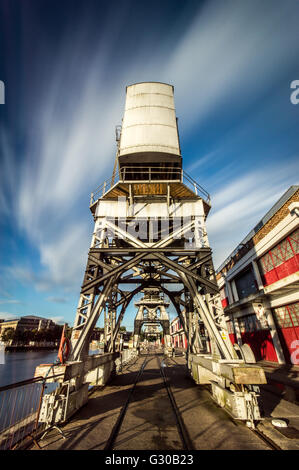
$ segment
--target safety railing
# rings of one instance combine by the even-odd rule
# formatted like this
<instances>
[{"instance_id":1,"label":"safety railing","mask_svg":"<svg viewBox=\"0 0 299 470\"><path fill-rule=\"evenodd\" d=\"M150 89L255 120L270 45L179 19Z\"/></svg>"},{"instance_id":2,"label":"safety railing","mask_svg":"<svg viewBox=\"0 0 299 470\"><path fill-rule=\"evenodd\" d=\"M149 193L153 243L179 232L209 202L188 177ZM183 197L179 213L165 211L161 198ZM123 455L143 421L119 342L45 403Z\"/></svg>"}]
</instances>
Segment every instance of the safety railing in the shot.
<instances>
[{"instance_id":1,"label":"safety railing","mask_svg":"<svg viewBox=\"0 0 299 470\"><path fill-rule=\"evenodd\" d=\"M48 393L51 393L57 387L57 383L49 384L46 385L46 381L51 377L46 378L39 377L0 387L0 450L11 450L17 448L21 442L24 442L25 438L31 438L31 441L35 441L35 437L46 430L47 424L39 422L39 417L43 396Z\"/></svg>"},{"instance_id":2,"label":"safety railing","mask_svg":"<svg viewBox=\"0 0 299 470\"><path fill-rule=\"evenodd\" d=\"M136 358L137 357L137 353L135 349L125 349L121 351L120 356L119 358L115 360L116 370L116 372L118 372L122 371L122 368L131 362L131 360Z\"/></svg>"},{"instance_id":3,"label":"safety railing","mask_svg":"<svg viewBox=\"0 0 299 470\"><path fill-rule=\"evenodd\" d=\"M135 167L123 167L116 172L112 177L106 180L99 186L95 190L91 195L90 204L91 205L106 194L112 187L118 183L135 183L137 182L150 184L154 182L165 183L183 183L197 195L201 196L210 205L210 194L188 174L183 169L175 167L167 167L163 168L143 166L137 166Z\"/></svg>"},{"instance_id":4,"label":"safety railing","mask_svg":"<svg viewBox=\"0 0 299 470\"><path fill-rule=\"evenodd\" d=\"M191 189L196 193L194 194L201 196L209 205L211 200L210 195L204 188L200 185L187 173L183 170L182 171L182 176L183 174L182 182Z\"/></svg>"}]
</instances>

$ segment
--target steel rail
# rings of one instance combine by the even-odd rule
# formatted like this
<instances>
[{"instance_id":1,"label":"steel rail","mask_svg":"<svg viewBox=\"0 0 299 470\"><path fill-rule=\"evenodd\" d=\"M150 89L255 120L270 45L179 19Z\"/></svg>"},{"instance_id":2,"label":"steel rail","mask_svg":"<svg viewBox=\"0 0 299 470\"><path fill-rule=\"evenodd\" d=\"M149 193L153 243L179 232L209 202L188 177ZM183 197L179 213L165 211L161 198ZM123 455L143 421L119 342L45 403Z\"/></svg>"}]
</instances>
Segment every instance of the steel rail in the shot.
<instances>
[{"instance_id":1,"label":"steel rail","mask_svg":"<svg viewBox=\"0 0 299 470\"><path fill-rule=\"evenodd\" d=\"M91 387L89 391L88 392L88 396L90 396L94 393L98 391L102 391L104 390L111 385L111 382L109 380L106 384L102 385L91 385ZM133 358L129 360L126 364L116 371L116 376L120 372L126 371L128 369L136 363L138 359L138 356L134 356ZM134 363L133 361L134 359Z\"/></svg>"},{"instance_id":2,"label":"steel rail","mask_svg":"<svg viewBox=\"0 0 299 470\"><path fill-rule=\"evenodd\" d=\"M251 432L257 436L259 438L265 443L266 443L271 450L284 450L276 444L276 443L266 436L260 431L256 429L248 428L244 422L237 420L235 420L232 416L231 419L239 425L244 426ZM202 385L202 386L207 392L210 396L214 403L215 403L215 401L208 385Z\"/></svg>"},{"instance_id":3,"label":"steel rail","mask_svg":"<svg viewBox=\"0 0 299 470\"><path fill-rule=\"evenodd\" d=\"M37 383L45 381L45 378L42 376L38 376L40 377L36 377L22 381L14 383L4 386L0 387L0 392L16 388L35 383ZM46 377L46 380L55 378L63 376L65 374L61 373L63 374L59 374ZM56 365L60 365L58 362L57 364L53 364L54 366Z\"/></svg>"},{"instance_id":4,"label":"steel rail","mask_svg":"<svg viewBox=\"0 0 299 470\"><path fill-rule=\"evenodd\" d=\"M147 363L151 360L146 357L146 358L143 363L138 372L136 375L134 383L129 392L129 394L126 401L121 410L117 420L106 443L104 450L113 450L113 446L118 435L121 426L125 415L133 393Z\"/></svg>"},{"instance_id":5,"label":"steel rail","mask_svg":"<svg viewBox=\"0 0 299 470\"><path fill-rule=\"evenodd\" d=\"M251 429L249 430L266 443L271 450L282 450L276 443L266 436L260 431L256 429ZM205 390L208 392L212 399L213 399L212 395L208 386L204 386ZM179 365L178 361L177 363L171 356L171 360L175 365Z\"/></svg>"},{"instance_id":6,"label":"steel rail","mask_svg":"<svg viewBox=\"0 0 299 470\"><path fill-rule=\"evenodd\" d=\"M251 429L251 431L267 444L270 449L273 450L281 450L283 449L276 444L276 443L266 436L260 431L256 429Z\"/></svg>"},{"instance_id":7,"label":"steel rail","mask_svg":"<svg viewBox=\"0 0 299 470\"><path fill-rule=\"evenodd\" d=\"M30 433L23 437L24 438L20 440L20 442L15 444L14 448L12 448L12 450L21 443L22 444L25 440L25 439L29 437L32 439L26 443L21 449L24 450L30 448L31 448L32 444L34 444L39 448L38 440L41 436L44 431L44 430L39 432L35 435L34 436ZM109 386L109 382L104 385L97 385L91 386L91 388L88 392L88 397L89 397L94 393L98 391L102 391ZM134 365L136 361L133 362L129 361L128 363L123 366L122 371L127 370L130 366ZM50 378L55 378L65 374L60 374L58 375L47 377ZM16 450L20 450L18 446ZM37 428L36 427L35 432L37 432Z\"/></svg>"},{"instance_id":8,"label":"steel rail","mask_svg":"<svg viewBox=\"0 0 299 470\"><path fill-rule=\"evenodd\" d=\"M191 439L183 421L181 414L175 400L170 384L169 379L166 375L165 370L165 366L163 366L164 360L159 363L160 368L160 372L163 379L164 383L175 417L177 424L178 430L183 444L184 450L194 450L194 448Z\"/></svg>"}]
</instances>

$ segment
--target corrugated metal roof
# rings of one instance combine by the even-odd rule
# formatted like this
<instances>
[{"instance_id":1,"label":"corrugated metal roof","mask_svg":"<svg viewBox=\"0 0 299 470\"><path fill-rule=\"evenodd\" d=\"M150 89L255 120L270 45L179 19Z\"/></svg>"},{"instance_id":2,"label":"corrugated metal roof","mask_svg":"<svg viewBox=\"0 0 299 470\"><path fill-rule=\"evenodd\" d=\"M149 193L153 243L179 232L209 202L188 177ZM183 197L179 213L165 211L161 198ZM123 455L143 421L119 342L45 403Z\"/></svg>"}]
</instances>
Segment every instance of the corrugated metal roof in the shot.
<instances>
[{"instance_id":1,"label":"corrugated metal roof","mask_svg":"<svg viewBox=\"0 0 299 470\"><path fill-rule=\"evenodd\" d=\"M216 271L216 273L220 272L229 261L239 250L240 245L243 245L247 243L273 216L285 203L289 199L291 198L294 193L299 189L299 185L292 185L281 197L264 216L249 233L238 245L234 251L229 255Z\"/></svg>"}]
</instances>

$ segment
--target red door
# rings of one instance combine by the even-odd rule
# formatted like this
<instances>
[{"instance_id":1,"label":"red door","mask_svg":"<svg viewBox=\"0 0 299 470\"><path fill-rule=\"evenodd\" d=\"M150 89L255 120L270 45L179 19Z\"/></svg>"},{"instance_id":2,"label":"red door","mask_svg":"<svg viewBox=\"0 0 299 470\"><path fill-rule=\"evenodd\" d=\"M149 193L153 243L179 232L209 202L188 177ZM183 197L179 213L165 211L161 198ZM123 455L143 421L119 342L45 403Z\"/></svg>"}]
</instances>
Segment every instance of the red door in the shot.
<instances>
[{"instance_id":1,"label":"red door","mask_svg":"<svg viewBox=\"0 0 299 470\"><path fill-rule=\"evenodd\" d=\"M274 362L278 362L277 356L272 339L271 335L270 330L261 326L255 314L251 314L243 317L239 318L239 324L242 342L243 344L247 343L253 351L256 361L264 360Z\"/></svg>"},{"instance_id":2,"label":"red door","mask_svg":"<svg viewBox=\"0 0 299 470\"><path fill-rule=\"evenodd\" d=\"M246 332L241 334L242 340L242 344L247 343L251 348L257 361L264 360L274 362L278 362L278 360L272 339L269 329L260 330L251 332Z\"/></svg>"}]
</instances>

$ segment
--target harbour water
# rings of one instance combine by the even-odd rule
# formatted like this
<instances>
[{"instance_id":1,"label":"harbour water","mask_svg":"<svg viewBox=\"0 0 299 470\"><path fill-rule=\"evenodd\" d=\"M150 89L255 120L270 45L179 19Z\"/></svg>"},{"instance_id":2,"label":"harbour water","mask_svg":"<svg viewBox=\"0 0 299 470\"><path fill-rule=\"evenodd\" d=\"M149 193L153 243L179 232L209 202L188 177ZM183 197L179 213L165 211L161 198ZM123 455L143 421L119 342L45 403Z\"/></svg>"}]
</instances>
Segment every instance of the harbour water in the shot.
<instances>
[{"instance_id":1,"label":"harbour water","mask_svg":"<svg viewBox=\"0 0 299 470\"><path fill-rule=\"evenodd\" d=\"M5 363L0 365L0 387L32 378L34 376L35 368L40 364L50 364L56 361L57 355L57 350L52 350L50 351L36 351L14 352L5 352Z\"/></svg>"},{"instance_id":2,"label":"harbour water","mask_svg":"<svg viewBox=\"0 0 299 470\"><path fill-rule=\"evenodd\" d=\"M34 375L36 367L41 364L52 364L56 362L57 356L57 350L52 350L50 351L36 351L14 352L5 352L5 363L0 365L0 387L32 378ZM96 354L100 352L98 349L89 350L89 354Z\"/></svg>"},{"instance_id":3,"label":"harbour water","mask_svg":"<svg viewBox=\"0 0 299 470\"><path fill-rule=\"evenodd\" d=\"M57 383L51 383L46 385L44 391L42 391L42 382L39 382L6 389L0 392L0 450L5 444L5 438L7 431L11 437L12 441L16 438L14 428L20 432L26 428L21 424L26 422L26 426L33 426L36 420L36 414L38 409L41 393L48 394L55 390ZM41 364L55 364L57 357L57 350L51 350L49 351L41 350L38 351L5 352L4 360L4 364L0 364L0 387L5 387L12 384L34 378L35 368ZM88 352L91 355L101 353L104 351L94 348Z\"/></svg>"}]
</instances>

